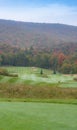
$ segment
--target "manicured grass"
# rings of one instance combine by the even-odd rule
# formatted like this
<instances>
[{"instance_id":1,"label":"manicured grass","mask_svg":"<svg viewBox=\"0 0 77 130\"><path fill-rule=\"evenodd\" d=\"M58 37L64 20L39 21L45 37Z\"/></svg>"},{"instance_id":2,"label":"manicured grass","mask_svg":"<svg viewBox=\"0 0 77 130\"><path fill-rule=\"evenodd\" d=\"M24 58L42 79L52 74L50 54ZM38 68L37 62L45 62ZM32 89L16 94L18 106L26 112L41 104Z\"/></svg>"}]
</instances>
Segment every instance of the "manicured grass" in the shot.
<instances>
[{"instance_id":1,"label":"manicured grass","mask_svg":"<svg viewBox=\"0 0 77 130\"><path fill-rule=\"evenodd\" d=\"M18 79L17 77L12 77L10 78L9 78L8 82L11 83L16 83Z\"/></svg>"},{"instance_id":2,"label":"manicured grass","mask_svg":"<svg viewBox=\"0 0 77 130\"><path fill-rule=\"evenodd\" d=\"M71 88L77 88L77 81L69 81L71 82L67 82L60 84L60 87L65 87L68 88L66 87Z\"/></svg>"},{"instance_id":3,"label":"manicured grass","mask_svg":"<svg viewBox=\"0 0 77 130\"><path fill-rule=\"evenodd\" d=\"M0 75L0 82L4 77Z\"/></svg>"},{"instance_id":4,"label":"manicured grass","mask_svg":"<svg viewBox=\"0 0 77 130\"><path fill-rule=\"evenodd\" d=\"M28 84L32 85L37 86L35 85L39 86L43 86L46 85L51 86L66 87L77 87L77 82L73 80L74 78L74 76L70 75L66 75L58 74L58 73L55 75L53 74L51 70L45 69L43 69L43 75L40 74L41 68L31 67L4 67L10 72L8 73L13 73L18 74L18 77L2 76L0 76L0 83L4 83L19 84L23 84L21 83L25 84L30 85Z\"/></svg>"},{"instance_id":5,"label":"manicured grass","mask_svg":"<svg viewBox=\"0 0 77 130\"><path fill-rule=\"evenodd\" d=\"M76 130L77 128L77 105L60 104L41 103L33 103L13 102L0 102L0 130Z\"/></svg>"},{"instance_id":6,"label":"manicured grass","mask_svg":"<svg viewBox=\"0 0 77 130\"><path fill-rule=\"evenodd\" d=\"M67 75L58 74L54 75L51 70L47 70L45 69L43 70L44 74L42 76L40 73L41 68L29 67L6 67L10 73L13 73L18 74L18 77L2 76L0 76L0 130L76 130L77 128L77 87L77 82L73 80L73 76L71 75L65 76Z\"/></svg>"},{"instance_id":7,"label":"manicured grass","mask_svg":"<svg viewBox=\"0 0 77 130\"><path fill-rule=\"evenodd\" d=\"M34 98L0 98L0 102L31 102L35 103L33 102L40 103L49 103L62 104L68 104L77 105L77 99L42 99L38 98L40 99Z\"/></svg>"}]
</instances>

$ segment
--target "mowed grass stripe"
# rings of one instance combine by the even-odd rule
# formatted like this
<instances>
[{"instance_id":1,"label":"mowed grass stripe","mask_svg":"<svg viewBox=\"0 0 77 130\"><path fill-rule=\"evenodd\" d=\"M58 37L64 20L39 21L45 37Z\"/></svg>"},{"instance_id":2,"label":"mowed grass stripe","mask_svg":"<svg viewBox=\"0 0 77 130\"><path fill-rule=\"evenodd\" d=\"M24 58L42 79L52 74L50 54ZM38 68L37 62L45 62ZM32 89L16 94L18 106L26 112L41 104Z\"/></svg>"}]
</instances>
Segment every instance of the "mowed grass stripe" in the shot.
<instances>
[{"instance_id":1,"label":"mowed grass stripe","mask_svg":"<svg viewBox=\"0 0 77 130\"><path fill-rule=\"evenodd\" d=\"M18 74L18 77L16 78L12 77L8 77L4 76L3 77L0 81L2 83L6 83L4 82L11 83L15 84L15 83L19 84L24 83L22 84L35 85L33 86L37 85L40 86L44 86L44 84L50 86L48 85L52 86L65 87L71 87L69 88L73 87L76 88L77 86L77 82L75 81L74 80L74 76L72 75L65 75L57 73L56 75L53 74L51 70L45 69L43 69L43 75L40 74L41 68L33 67L3 67L5 68L10 72L8 73L13 73Z\"/></svg>"},{"instance_id":2,"label":"mowed grass stripe","mask_svg":"<svg viewBox=\"0 0 77 130\"><path fill-rule=\"evenodd\" d=\"M68 88L66 87L71 88L77 88L77 81L70 81L66 82L62 83L61 82L60 87L63 87Z\"/></svg>"},{"instance_id":3,"label":"mowed grass stripe","mask_svg":"<svg viewBox=\"0 0 77 130\"><path fill-rule=\"evenodd\" d=\"M22 103L14 102L10 103L2 102L0 104L0 129L3 130L76 130L77 128L77 107L76 105L60 104L41 103Z\"/></svg>"},{"instance_id":4,"label":"mowed grass stripe","mask_svg":"<svg viewBox=\"0 0 77 130\"><path fill-rule=\"evenodd\" d=\"M10 78L11 80L11 77L5 76L1 76L3 77L0 81L0 83L5 83L9 81Z\"/></svg>"},{"instance_id":5,"label":"mowed grass stripe","mask_svg":"<svg viewBox=\"0 0 77 130\"><path fill-rule=\"evenodd\" d=\"M3 78L4 77L0 75L0 82Z\"/></svg>"},{"instance_id":6,"label":"mowed grass stripe","mask_svg":"<svg viewBox=\"0 0 77 130\"><path fill-rule=\"evenodd\" d=\"M17 77L12 77L7 81L10 83L16 83L18 79Z\"/></svg>"}]
</instances>

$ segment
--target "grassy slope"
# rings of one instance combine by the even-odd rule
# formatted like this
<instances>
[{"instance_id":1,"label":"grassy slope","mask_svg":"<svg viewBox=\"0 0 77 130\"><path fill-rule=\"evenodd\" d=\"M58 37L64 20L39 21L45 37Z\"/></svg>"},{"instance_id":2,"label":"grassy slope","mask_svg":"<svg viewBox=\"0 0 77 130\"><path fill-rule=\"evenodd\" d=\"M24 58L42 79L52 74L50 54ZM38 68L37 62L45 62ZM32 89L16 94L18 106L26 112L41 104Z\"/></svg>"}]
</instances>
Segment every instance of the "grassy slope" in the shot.
<instances>
[{"instance_id":1,"label":"grassy slope","mask_svg":"<svg viewBox=\"0 0 77 130\"><path fill-rule=\"evenodd\" d=\"M16 102L12 103L1 102L0 105L0 129L3 130L53 130L76 130L77 128L77 106L75 105L58 104L41 103L14 103Z\"/></svg>"},{"instance_id":2,"label":"grassy slope","mask_svg":"<svg viewBox=\"0 0 77 130\"><path fill-rule=\"evenodd\" d=\"M43 69L44 74L41 76L40 73L41 68L40 70L40 68L30 67L6 67L10 73L16 73L20 76L18 78L12 77L0 76L0 83L10 83L17 84L15 83L19 84L23 83L26 84L41 86L47 85L54 86L55 83L57 86L64 87L77 87L77 82L73 81L73 76L69 75L71 76L60 75L62 74L53 75L51 70L49 70Z\"/></svg>"},{"instance_id":3,"label":"grassy slope","mask_svg":"<svg viewBox=\"0 0 77 130\"><path fill-rule=\"evenodd\" d=\"M47 130L52 130L50 129L57 130L76 130L77 128L77 105L73 105L73 104L77 104L77 100L75 99L63 99L44 99L44 97L48 96L55 97L57 96L57 92L61 94L61 92L62 91L57 88L53 89L52 87L48 87L48 86L58 85L65 85L71 84L71 82L75 83L76 82L72 81L72 77L70 75L67 79L64 75L62 78L62 75L51 75L51 71L45 70L44 69L45 74L41 77L39 73L40 71L40 69L36 68L29 68L11 67L6 69L10 70L8 71L13 73L14 72L19 74L19 77L17 78L2 76L0 76L0 83L1 81L0 88L0 101L3 101L1 102L0 103L0 129L3 130ZM65 91L69 98L70 95L67 89L65 87L65 89L62 93L63 93L62 96L66 97L65 95ZM38 87L27 86L29 87L22 85L24 86L18 85L23 83L29 85L37 86ZM75 91L75 93L77 96L77 92L75 90L71 89L70 91L71 93ZM57 84L57 83L60 79L65 83L61 83ZM49 83L45 81L51 80L51 82ZM46 86L47 84L47 87L42 87L42 88L38 86ZM38 103L30 103L32 102L40 102ZM49 104L51 103L58 103L56 104ZM10 101L8 102L2 102L4 101ZM55 78L57 82L55 83ZM23 101L22 103L19 101ZM29 97L34 96L31 98ZM41 78L41 83L40 81ZM52 93L49 92L51 91ZM24 93L27 92L29 93ZM37 96L38 98L35 97ZM1 98L4 97L6 98ZM28 103L23 103L26 102ZM44 103L39 103L42 102ZM25 98L24 96L25 94ZM12 100L12 104L11 102Z\"/></svg>"},{"instance_id":4,"label":"grassy slope","mask_svg":"<svg viewBox=\"0 0 77 130\"><path fill-rule=\"evenodd\" d=\"M0 76L0 98L23 98L42 99L61 99L77 99L77 82L74 81L72 75L68 76L67 76L60 74L55 74L57 75L52 74L52 71L50 70L43 69L44 74L42 76L40 73L41 68L29 67L7 67L8 71L11 73L16 73L20 76L16 77L2 76Z\"/></svg>"}]
</instances>

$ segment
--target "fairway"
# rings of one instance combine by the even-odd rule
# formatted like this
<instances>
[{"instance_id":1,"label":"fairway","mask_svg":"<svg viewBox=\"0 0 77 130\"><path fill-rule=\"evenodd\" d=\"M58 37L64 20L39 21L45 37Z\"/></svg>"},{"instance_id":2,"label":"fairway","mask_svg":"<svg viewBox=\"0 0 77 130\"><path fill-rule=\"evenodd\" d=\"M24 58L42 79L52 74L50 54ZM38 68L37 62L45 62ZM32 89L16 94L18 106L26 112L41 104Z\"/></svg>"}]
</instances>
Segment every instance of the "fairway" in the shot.
<instances>
[{"instance_id":1,"label":"fairway","mask_svg":"<svg viewBox=\"0 0 77 130\"><path fill-rule=\"evenodd\" d=\"M44 103L31 103L11 102L0 102L0 130L77 130L77 105L60 104Z\"/></svg>"},{"instance_id":2,"label":"fairway","mask_svg":"<svg viewBox=\"0 0 77 130\"><path fill-rule=\"evenodd\" d=\"M57 73L55 76L52 71L47 69L42 69L43 71L43 75L40 74L41 68L33 67L3 67L7 69L9 73L13 73L18 74L18 77L2 76L0 76L0 83L4 83L19 84L28 84L33 85L37 86L35 85L39 85L41 86L46 84L47 85L53 86L51 85L56 84L56 86L61 87L77 87L77 82L73 80L74 78L74 76L72 75L65 75Z\"/></svg>"}]
</instances>

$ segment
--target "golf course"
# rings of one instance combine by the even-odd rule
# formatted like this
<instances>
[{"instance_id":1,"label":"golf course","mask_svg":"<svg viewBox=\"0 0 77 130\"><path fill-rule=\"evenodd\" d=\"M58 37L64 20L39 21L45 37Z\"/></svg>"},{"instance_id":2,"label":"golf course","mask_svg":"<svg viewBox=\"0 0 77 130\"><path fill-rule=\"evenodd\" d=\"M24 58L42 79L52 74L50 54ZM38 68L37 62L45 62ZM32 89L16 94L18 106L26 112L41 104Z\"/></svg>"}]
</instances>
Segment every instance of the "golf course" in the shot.
<instances>
[{"instance_id":1,"label":"golf course","mask_svg":"<svg viewBox=\"0 0 77 130\"><path fill-rule=\"evenodd\" d=\"M45 86L45 84L49 84L51 86L54 84L59 86L60 87L77 87L77 83L74 79L74 77L77 77L77 75L73 75L69 74L70 75L65 75L58 73L55 75L52 70L44 69L42 69L43 73L44 74L40 74L41 70L41 68L31 67L3 67L1 68L7 69L9 73L16 74L18 75L18 77L4 76L0 76L0 83L4 83L19 84L23 84L21 83L26 84L37 85L41 85L42 87L43 83Z\"/></svg>"},{"instance_id":2,"label":"golf course","mask_svg":"<svg viewBox=\"0 0 77 130\"><path fill-rule=\"evenodd\" d=\"M1 0L0 3L0 130L77 130L77 0L18 0Z\"/></svg>"},{"instance_id":3,"label":"golf course","mask_svg":"<svg viewBox=\"0 0 77 130\"><path fill-rule=\"evenodd\" d=\"M10 75L6 76L7 75L0 75L0 130L76 130L77 128L77 99L76 101L77 94L76 96L77 90L77 82L73 79L77 76L75 75L66 75L58 73L54 75L52 70L51 70L33 67L1 67L1 69L6 69ZM41 75L41 69L43 73Z\"/></svg>"}]
</instances>

